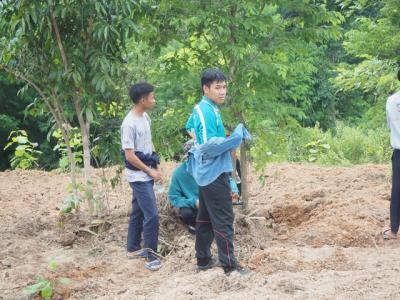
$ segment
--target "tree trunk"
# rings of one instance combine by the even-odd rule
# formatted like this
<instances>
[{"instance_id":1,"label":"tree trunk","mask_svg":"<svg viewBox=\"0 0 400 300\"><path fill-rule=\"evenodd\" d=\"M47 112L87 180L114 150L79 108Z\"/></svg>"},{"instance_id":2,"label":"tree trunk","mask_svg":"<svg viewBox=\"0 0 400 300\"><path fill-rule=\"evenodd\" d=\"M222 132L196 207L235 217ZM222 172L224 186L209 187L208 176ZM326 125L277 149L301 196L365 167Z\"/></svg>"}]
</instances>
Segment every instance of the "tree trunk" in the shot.
<instances>
[{"instance_id":1,"label":"tree trunk","mask_svg":"<svg viewBox=\"0 0 400 300\"><path fill-rule=\"evenodd\" d=\"M74 105L78 119L82 138L83 152L84 172L84 176L86 184L85 188L87 191L86 195L88 195L87 199L89 210L90 215L96 212L95 211L93 200L92 180L92 176L91 172L92 170L91 165L90 142L89 135L90 125L89 121L84 119L83 112L78 99L74 97Z\"/></svg>"},{"instance_id":2,"label":"tree trunk","mask_svg":"<svg viewBox=\"0 0 400 300\"><path fill-rule=\"evenodd\" d=\"M86 123L86 130L81 130L82 132L83 151L84 167L85 180L90 181L91 179L91 169L92 171L91 163L90 144L88 129L90 128L90 124Z\"/></svg>"},{"instance_id":3,"label":"tree trunk","mask_svg":"<svg viewBox=\"0 0 400 300\"><path fill-rule=\"evenodd\" d=\"M66 142L67 148L68 157L70 162L71 174L71 179L73 187L73 192L76 200L79 200L78 196L76 178L76 163L74 155L71 147L69 141L70 134L69 130L63 132L63 122L62 122L60 129L62 131L64 140ZM62 59L64 67L65 76L68 72L68 60L62 43L60 31L57 23L53 5L50 5L49 8L52 25L55 35ZM62 112L60 115L63 116ZM75 207L78 209L78 206ZM62 106L59 107L62 108Z\"/></svg>"},{"instance_id":4,"label":"tree trunk","mask_svg":"<svg viewBox=\"0 0 400 300\"><path fill-rule=\"evenodd\" d=\"M66 144L67 149L67 153L70 165L70 175L74 199L76 202L76 209L77 211L79 207L78 203L79 197L78 192L78 188L76 176L77 175L76 168L76 163L75 159L70 143L69 134L70 136L69 130L66 130L62 128L59 129L62 131L64 141Z\"/></svg>"},{"instance_id":5,"label":"tree trunk","mask_svg":"<svg viewBox=\"0 0 400 300\"><path fill-rule=\"evenodd\" d=\"M70 130L71 127L68 121L64 118L65 114L63 110L62 105L58 100L57 95L53 91L51 96L52 102L50 99L46 102L52 113L53 117L54 117L59 128L62 134L63 139L67 149L67 154L70 166L70 175L72 187L72 191L74 198L76 210L79 210L79 202L80 198L78 192L77 173L75 156L74 155L70 142L71 131Z\"/></svg>"},{"instance_id":6,"label":"tree trunk","mask_svg":"<svg viewBox=\"0 0 400 300\"><path fill-rule=\"evenodd\" d=\"M246 149L246 142L243 141L243 142L240 147L240 153L241 173L241 196L243 203L243 209L248 209L249 205L248 204L248 178L247 180L248 174L247 176L248 168L247 156Z\"/></svg>"},{"instance_id":7,"label":"tree trunk","mask_svg":"<svg viewBox=\"0 0 400 300\"><path fill-rule=\"evenodd\" d=\"M243 203L242 209L248 209L248 183L247 176L248 166L246 150L246 145L244 140L240 147L240 153L241 175L241 196ZM233 55L229 61L229 71L230 79L233 83L235 81L236 73L238 69L237 66L236 61ZM237 41L235 36L237 24L233 23L229 26L230 34L229 40L232 45L235 45ZM237 8L236 4L232 4L230 8L230 14L233 21L236 17ZM245 123L244 121L244 117L242 112L236 112L239 117L241 122ZM236 95L231 98L241 97L240 91L237 91Z\"/></svg>"}]
</instances>

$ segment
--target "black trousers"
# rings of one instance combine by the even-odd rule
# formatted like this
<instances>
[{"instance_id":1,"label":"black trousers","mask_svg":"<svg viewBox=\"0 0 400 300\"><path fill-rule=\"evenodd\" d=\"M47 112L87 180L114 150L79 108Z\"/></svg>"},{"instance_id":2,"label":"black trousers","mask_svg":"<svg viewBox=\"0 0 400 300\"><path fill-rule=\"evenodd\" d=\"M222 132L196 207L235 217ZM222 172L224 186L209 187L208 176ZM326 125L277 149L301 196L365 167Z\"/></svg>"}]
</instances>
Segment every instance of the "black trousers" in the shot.
<instances>
[{"instance_id":1,"label":"black trousers","mask_svg":"<svg viewBox=\"0 0 400 300\"><path fill-rule=\"evenodd\" d=\"M394 149L392 157L392 188L391 195L390 212L391 232L397 233L399 229L400 211L400 150Z\"/></svg>"},{"instance_id":2,"label":"black trousers","mask_svg":"<svg viewBox=\"0 0 400 300\"><path fill-rule=\"evenodd\" d=\"M218 256L222 267L231 268L236 267L237 263L234 255L233 238L234 233L233 228L234 217L232 204L228 174L222 173L215 181L208 185L199 188L199 209L197 217L196 230L196 240L195 245L197 261L198 265L203 266L207 264L211 257L211 253L210 248L215 236L218 252Z\"/></svg>"},{"instance_id":3,"label":"black trousers","mask_svg":"<svg viewBox=\"0 0 400 300\"><path fill-rule=\"evenodd\" d=\"M185 224L190 225L194 227L196 226L196 223L197 209L189 207L184 207L180 208L180 215L182 219L182 220Z\"/></svg>"}]
</instances>

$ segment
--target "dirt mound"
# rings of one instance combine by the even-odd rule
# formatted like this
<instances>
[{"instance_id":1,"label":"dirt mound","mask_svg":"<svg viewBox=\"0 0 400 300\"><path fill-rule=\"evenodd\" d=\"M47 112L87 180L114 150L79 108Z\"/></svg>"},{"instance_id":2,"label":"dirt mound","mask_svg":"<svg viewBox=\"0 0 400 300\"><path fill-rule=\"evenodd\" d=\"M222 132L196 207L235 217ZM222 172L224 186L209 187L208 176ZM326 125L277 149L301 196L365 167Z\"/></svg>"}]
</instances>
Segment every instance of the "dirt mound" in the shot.
<instances>
[{"instance_id":1,"label":"dirt mound","mask_svg":"<svg viewBox=\"0 0 400 300\"><path fill-rule=\"evenodd\" d=\"M241 298L258 299L268 297L272 299L337 298L394 298L397 293L395 282L390 278L397 278L400 268L393 264L400 253L396 241L383 242L378 231L388 220L390 181L390 170L388 166L372 165L344 168L294 164L273 164L262 173L266 180L263 186L256 171L250 170L250 196L248 213L235 207L235 249L239 261L253 271L249 278L225 277L220 268L198 273L195 268L194 240L177 217L177 211L170 207L165 194L158 195L161 218L160 237L160 252L165 255L163 268L155 273L145 270L141 260L128 261L125 256L126 231L132 193L124 180L114 189L104 186L104 179L111 180L117 169L96 170L95 194L103 199L107 213L101 218L90 217L84 212L60 217L59 211L63 200L67 193L68 175L56 172L28 171L11 171L0 173L0 299L24 299L22 289L35 281L38 275L53 279L68 277L73 281L69 286L56 288L56 299L167 299L237 299ZM162 167L167 182L176 164L164 163ZM51 260L57 261L58 267L54 269L48 268Z\"/></svg>"},{"instance_id":2,"label":"dirt mound","mask_svg":"<svg viewBox=\"0 0 400 300\"><path fill-rule=\"evenodd\" d=\"M261 215L272 220L278 232L277 238L284 239L290 242L306 244L311 246L336 245L345 247L354 246L374 246L377 241L375 235L376 230L382 226L387 218L390 195L390 170L385 166L361 166L349 168L323 168L311 165L281 164L268 167L265 175L267 179L265 186L261 188L256 184L257 180L253 172L251 190L260 192L253 192L250 201L256 207L260 207Z\"/></svg>"}]
</instances>

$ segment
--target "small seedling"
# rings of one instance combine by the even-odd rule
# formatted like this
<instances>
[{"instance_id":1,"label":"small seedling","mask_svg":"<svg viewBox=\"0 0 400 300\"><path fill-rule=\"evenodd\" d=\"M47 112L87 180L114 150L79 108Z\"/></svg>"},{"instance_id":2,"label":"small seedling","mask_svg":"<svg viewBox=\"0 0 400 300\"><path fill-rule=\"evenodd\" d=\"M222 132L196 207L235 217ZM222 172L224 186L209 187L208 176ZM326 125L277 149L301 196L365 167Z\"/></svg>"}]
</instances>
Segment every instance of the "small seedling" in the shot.
<instances>
[{"instance_id":1,"label":"small seedling","mask_svg":"<svg viewBox=\"0 0 400 300\"><path fill-rule=\"evenodd\" d=\"M8 138L10 142L4 147L4 151L10 147L15 146L14 154L10 162L12 168L17 169L29 169L38 165L37 163L38 157L42 152L35 149L38 145L37 143L32 143L28 138L27 132L24 130L17 130L11 132Z\"/></svg>"},{"instance_id":2,"label":"small seedling","mask_svg":"<svg viewBox=\"0 0 400 300\"><path fill-rule=\"evenodd\" d=\"M46 299L50 299L54 294L55 289L59 285L69 285L72 281L68 278L61 277L57 278L52 278L49 276L46 278L42 276L38 276L36 282L33 284L28 286L24 289L24 293L28 295L33 295L38 294L41 298ZM55 260L51 260L49 264L48 269L53 272L58 269L58 264Z\"/></svg>"},{"instance_id":3,"label":"small seedling","mask_svg":"<svg viewBox=\"0 0 400 300\"><path fill-rule=\"evenodd\" d=\"M78 166L82 165L83 161L82 139L79 128L75 127L71 129L71 136L69 137L70 141L70 146L73 152L75 162ZM52 134L52 138L53 136L57 141L57 145L52 150L57 151L62 155L59 161L59 167L63 170L67 170L69 167L69 163L67 151L67 146L64 141L62 133L60 129L56 129Z\"/></svg>"},{"instance_id":4,"label":"small seedling","mask_svg":"<svg viewBox=\"0 0 400 300\"><path fill-rule=\"evenodd\" d=\"M65 228L65 223L63 221L59 221L58 223L57 221L57 227L62 230L66 229Z\"/></svg>"},{"instance_id":5,"label":"small seedling","mask_svg":"<svg viewBox=\"0 0 400 300\"><path fill-rule=\"evenodd\" d=\"M60 211L62 214L66 214L70 213L79 206L79 199L76 199L76 198L72 193L66 197L63 202L63 204Z\"/></svg>"},{"instance_id":6,"label":"small seedling","mask_svg":"<svg viewBox=\"0 0 400 300\"><path fill-rule=\"evenodd\" d=\"M330 148L330 146L327 142L326 144L323 139L319 139L319 140L311 142L305 145L305 147L308 151L309 155L308 161L310 162L314 162L317 161L317 160L322 153L326 153Z\"/></svg>"}]
</instances>

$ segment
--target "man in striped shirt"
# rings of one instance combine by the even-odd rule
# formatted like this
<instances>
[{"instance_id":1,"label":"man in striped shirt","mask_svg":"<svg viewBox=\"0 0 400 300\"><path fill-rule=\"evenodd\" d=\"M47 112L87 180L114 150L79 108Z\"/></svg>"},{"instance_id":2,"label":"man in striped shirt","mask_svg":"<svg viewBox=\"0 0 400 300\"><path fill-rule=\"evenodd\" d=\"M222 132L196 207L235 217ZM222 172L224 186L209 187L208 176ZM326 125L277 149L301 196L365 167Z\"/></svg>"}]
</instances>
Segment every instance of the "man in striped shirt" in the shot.
<instances>
[{"instance_id":1,"label":"man in striped shirt","mask_svg":"<svg viewBox=\"0 0 400 300\"><path fill-rule=\"evenodd\" d=\"M397 239L400 223L400 90L389 97L386 103L387 122L390 129L390 139L393 150L392 161L392 188L391 192L390 215L390 224L383 229L383 235L384 239ZM398 80L400 81L400 69L397 75Z\"/></svg>"}]
</instances>

